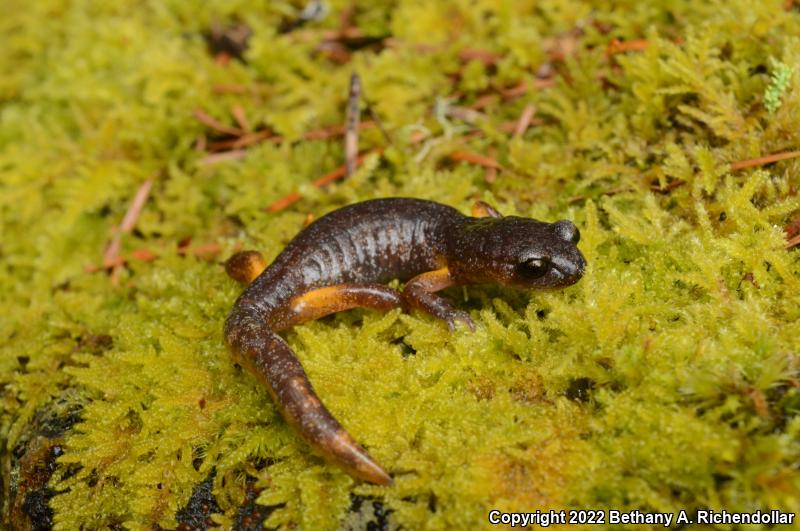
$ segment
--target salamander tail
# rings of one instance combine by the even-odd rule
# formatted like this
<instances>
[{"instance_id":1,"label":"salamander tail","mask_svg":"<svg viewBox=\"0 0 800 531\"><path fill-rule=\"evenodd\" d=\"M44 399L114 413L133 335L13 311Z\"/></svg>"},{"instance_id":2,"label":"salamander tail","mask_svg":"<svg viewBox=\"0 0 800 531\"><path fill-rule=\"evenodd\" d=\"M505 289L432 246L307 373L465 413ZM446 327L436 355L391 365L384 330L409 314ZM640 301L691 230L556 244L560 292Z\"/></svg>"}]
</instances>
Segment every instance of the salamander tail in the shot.
<instances>
[{"instance_id":1,"label":"salamander tail","mask_svg":"<svg viewBox=\"0 0 800 531\"><path fill-rule=\"evenodd\" d=\"M381 485L392 485L392 479L347 432L322 403L313 388L302 366L289 346L279 335L267 328L263 318L256 319L242 313L233 312L226 323L226 338L237 362L248 368L267 388L285 420L296 429L305 441L330 461L340 466L351 475L369 482Z\"/></svg>"}]
</instances>

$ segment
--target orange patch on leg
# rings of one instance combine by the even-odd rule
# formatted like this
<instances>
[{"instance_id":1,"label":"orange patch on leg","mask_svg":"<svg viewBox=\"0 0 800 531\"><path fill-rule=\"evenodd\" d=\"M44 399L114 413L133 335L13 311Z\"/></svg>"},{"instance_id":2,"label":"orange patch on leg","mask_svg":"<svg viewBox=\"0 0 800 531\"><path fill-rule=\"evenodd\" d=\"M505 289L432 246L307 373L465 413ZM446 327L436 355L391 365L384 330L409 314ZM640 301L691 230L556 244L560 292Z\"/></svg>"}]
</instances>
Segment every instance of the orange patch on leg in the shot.
<instances>
[{"instance_id":1,"label":"orange patch on leg","mask_svg":"<svg viewBox=\"0 0 800 531\"><path fill-rule=\"evenodd\" d=\"M471 210L472 216L478 218L488 217L499 218L503 216L495 209L491 206L485 202L480 200L476 201Z\"/></svg>"},{"instance_id":2,"label":"orange patch on leg","mask_svg":"<svg viewBox=\"0 0 800 531\"><path fill-rule=\"evenodd\" d=\"M243 251L235 254L225 262L226 273L235 280L243 284L248 285L254 280L266 269L267 265L261 253L254 251Z\"/></svg>"},{"instance_id":3,"label":"orange patch on leg","mask_svg":"<svg viewBox=\"0 0 800 531\"><path fill-rule=\"evenodd\" d=\"M315 289L292 299L289 305L292 314L291 325L318 319L330 314L359 307L385 311L403 305L402 297L398 291L379 284L342 284Z\"/></svg>"}]
</instances>

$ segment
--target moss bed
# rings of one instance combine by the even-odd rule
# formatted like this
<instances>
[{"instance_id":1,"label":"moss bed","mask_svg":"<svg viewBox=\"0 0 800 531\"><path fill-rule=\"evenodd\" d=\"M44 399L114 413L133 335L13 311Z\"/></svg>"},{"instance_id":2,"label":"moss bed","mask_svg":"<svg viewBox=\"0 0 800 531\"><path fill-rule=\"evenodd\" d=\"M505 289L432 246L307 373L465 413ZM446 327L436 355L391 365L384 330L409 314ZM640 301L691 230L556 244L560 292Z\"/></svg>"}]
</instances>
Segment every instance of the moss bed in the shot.
<instances>
[{"instance_id":1,"label":"moss bed","mask_svg":"<svg viewBox=\"0 0 800 531\"><path fill-rule=\"evenodd\" d=\"M800 256L790 243L798 234L800 119L800 15L792 0L595 0L328 1L322 14L302 23L302 2L5 0L0 27L0 451L2 520L11 529L181 529L270 527L449 529L486 527L488 511L585 508L676 512L703 509L800 511L800 328ZM221 339L222 323L240 289L220 266L237 248L256 248L272 259L307 219L358 200L388 196L427 197L467 211L480 198L509 214L576 221L589 267L580 283L563 291L526 294L487 285L448 292L479 323L476 332L448 329L426 315L353 311L299 327L287 335L322 398L341 421L396 478L390 489L359 483L311 453L281 420L263 387L232 363ZM361 149L368 154L356 174L321 188L311 184L343 164L343 125L350 73L358 72L363 84ZM115 232L147 180L154 183L129 231ZM104 249L116 237L122 248L104 269Z\"/></svg>"}]
</instances>

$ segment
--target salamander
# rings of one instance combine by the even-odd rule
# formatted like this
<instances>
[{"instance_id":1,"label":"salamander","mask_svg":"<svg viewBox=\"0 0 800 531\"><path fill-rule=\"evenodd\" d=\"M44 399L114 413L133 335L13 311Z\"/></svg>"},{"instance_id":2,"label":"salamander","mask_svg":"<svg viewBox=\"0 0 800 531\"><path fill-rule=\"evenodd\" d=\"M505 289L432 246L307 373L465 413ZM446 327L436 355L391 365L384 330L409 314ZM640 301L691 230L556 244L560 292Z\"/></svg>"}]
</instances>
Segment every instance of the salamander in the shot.
<instances>
[{"instance_id":1,"label":"salamander","mask_svg":"<svg viewBox=\"0 0 800 531\"><path fill-rule=\"evenodd\" d=\"M322 403L293 351L278 333L294 326L336 312L359 307L385 311L395 308L415 309L444 320L452 332L459 321L474 331L475 325L469 314L435 293L449 286L492 283L521 288L548 289L570 286L582 277L586 263L577 246L581 234L572 222L565 220L549 223L516 216L503 216L484 202L478 202L469 217L452 207L435 202L410 198L387 198L360 202L331 212L303 228L268 267L259 253L252 251L237 253L225 265L230 276L248 285L236 301L225 323L224 336L236 362L250 370L265 386L286 421L312 447L353 476L379 485L391 485L392 479L345 430ZM402 290L392 289L384 284L394 278L405 282Z\"/></svg>"}]
</instances>

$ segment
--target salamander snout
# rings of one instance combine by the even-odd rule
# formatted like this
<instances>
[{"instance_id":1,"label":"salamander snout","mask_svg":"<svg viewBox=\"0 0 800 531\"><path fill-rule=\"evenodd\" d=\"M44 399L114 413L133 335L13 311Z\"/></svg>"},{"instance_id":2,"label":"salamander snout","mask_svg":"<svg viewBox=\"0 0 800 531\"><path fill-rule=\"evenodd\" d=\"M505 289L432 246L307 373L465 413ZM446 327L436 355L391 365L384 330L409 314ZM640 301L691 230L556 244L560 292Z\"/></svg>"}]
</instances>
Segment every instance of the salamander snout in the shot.
<instances>
[{"instance_id":1,"label":"salamander snout","mask_svg":"<svg viewBox=\"0 0 800 531\"><path fill-rule=\"evenodd\" d=\"M560 287L568 286L577 282L583 275L586 265L585 259L577 248L573 248L570 252L557 255L552 258L552 264L558 278L554 283Z\"/></svg>"}]
</instances>

